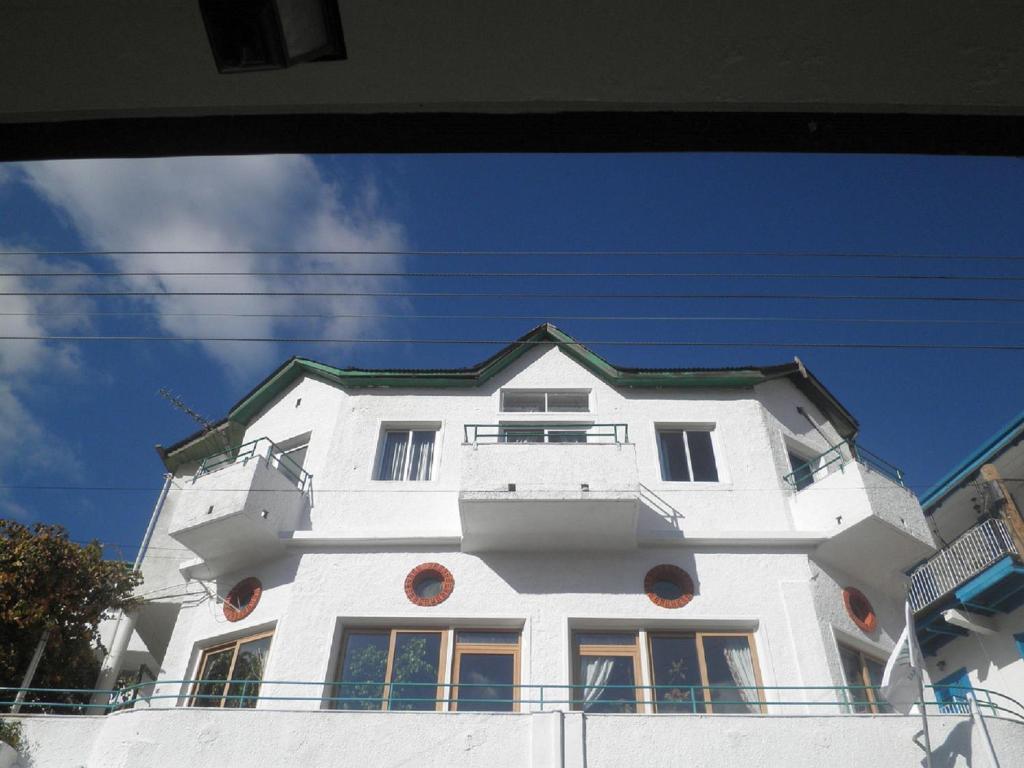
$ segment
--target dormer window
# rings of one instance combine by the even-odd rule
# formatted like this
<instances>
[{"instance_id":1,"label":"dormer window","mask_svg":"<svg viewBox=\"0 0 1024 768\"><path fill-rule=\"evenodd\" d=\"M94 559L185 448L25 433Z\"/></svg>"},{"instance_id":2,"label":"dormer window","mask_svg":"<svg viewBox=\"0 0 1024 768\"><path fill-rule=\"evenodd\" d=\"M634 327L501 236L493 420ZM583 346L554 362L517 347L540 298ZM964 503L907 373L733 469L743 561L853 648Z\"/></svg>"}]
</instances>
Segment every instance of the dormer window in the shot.
<instances>
[{"instance_id":1,"label":"dormer window","mask_svg":"<svg viewBox=\"0 0 1024 768\"><path fill-rule=\"evenodd\" d=\"M570 413L577 412L586 413L590 411L589 396L589 390L501 390L501 411L508 413Z\"/></svg>"}]
</instances>

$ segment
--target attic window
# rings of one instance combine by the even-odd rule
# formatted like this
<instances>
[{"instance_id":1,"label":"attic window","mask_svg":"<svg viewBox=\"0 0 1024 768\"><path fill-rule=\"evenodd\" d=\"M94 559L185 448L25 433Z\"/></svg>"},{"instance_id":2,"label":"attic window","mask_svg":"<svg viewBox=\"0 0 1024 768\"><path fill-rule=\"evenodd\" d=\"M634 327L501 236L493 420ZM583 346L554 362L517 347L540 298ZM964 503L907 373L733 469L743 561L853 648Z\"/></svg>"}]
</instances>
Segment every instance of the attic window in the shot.
<instances>
[{"instance_id":1,"label":"attic window","mask_svg":"<svg viewBox=\"0 0 1024 768\"><path fill-rule=\"evenodd\" d=\"M550 413L589 412L589 391L583 390L572 391L558 390L502 390L501 397L501 411L509 413L519 412L530 413Z\"/></svg>"}]
</instances>

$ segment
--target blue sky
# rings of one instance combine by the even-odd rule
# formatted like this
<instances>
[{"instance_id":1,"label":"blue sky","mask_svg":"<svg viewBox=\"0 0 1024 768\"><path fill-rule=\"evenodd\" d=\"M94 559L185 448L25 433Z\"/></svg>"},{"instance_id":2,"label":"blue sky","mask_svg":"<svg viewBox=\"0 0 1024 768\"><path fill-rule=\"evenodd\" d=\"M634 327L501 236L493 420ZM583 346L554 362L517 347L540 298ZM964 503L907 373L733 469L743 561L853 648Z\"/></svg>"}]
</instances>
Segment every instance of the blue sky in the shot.
<instances>
[{"instance_id":1,"label":"blue sky","mask_svg":"<svg viewBox=\"0 0 1024 768\"><path fill-rule=\"evenodd\" d=\"M1024 250L1024 165L1016 158L678 154L674 155L285 157L80 161L0 167L0 248L7 250L151 249L582 250L866 252L1018 257ZM291 353L343 366L437 367L470 365L496 351L494 346L161 343L51 343L0 341L0 484L0 515L62 523L76 539L99 538L130 558L148 519L163 472L152 445L171 444L195 426L156 395L166 386L209 417L217 417ZM791 318L766 321L554 321L579 340L943 343L1024 344L1023 305L754 300L351 298L255 297L156 299L4 297L1 312L142 312L132 317L0 315L1 335L120 334L513 339L544 319L567 315ZM821 278L820 274L949 274L1024 277L1024 262L824 259L761 257L391 257L273 261L255 256L65 258L1 256L5 271L120 272L114 278L0 278L0 290L93 289L275 289L526 291L613 293L691 292L1022 296L1020 282L889 281ZM905 469L909 482L921 492L996 428L1022 409L1020 352L594 347L622 365L668 367L773 364L799 356L860 419L864 445ZM671 278L297 278L253 275L295 267L419 271L716 271L808 275L770 280ZM391 314L392 319L309 319L194 317L194 313ZM126 276L129 271L217 269L247 272L243 278L159 278ZM829 323L816 318L1000 321L995 324L934 325ZM145 487L142 491L38 490L26 485ZM533 319L423 319L408 315L523 315Z\"/></svg>"}]
</instances>

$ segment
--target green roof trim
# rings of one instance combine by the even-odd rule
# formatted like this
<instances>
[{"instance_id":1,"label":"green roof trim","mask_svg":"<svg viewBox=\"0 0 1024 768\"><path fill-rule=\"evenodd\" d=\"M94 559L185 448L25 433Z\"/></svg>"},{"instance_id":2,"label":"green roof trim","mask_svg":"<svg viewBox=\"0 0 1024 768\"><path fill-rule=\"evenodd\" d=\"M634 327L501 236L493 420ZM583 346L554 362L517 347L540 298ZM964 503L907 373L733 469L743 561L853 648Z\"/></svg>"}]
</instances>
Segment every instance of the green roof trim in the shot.
<instances>
[{"instance_id":1,"label":"green roof trim","mask_svg":"<svg viewBox=\"0 0 1024 768\"><path fill-rule=\"evenodd\" d=\"M479 386L505 369L535 346L549 343L557 345L570 357L611 386L619 388L654 388L677 389L704 388L748 388L776 378L790 378L811 399L845 436L851 436L857 432L857 420L797 361L777 366L710 369L636 369L615 366L552 324L545 322L475 366L461 369L425 370L383 369L379 370L343 369L299 357L289 359L230 409L226 421L235 425L245 426L296 380L304 375L312 375L345 388L467 388ZM177 451L193 445L202 435L196 434L161 452L166 465Z\"/></svg>"}]
</instances>

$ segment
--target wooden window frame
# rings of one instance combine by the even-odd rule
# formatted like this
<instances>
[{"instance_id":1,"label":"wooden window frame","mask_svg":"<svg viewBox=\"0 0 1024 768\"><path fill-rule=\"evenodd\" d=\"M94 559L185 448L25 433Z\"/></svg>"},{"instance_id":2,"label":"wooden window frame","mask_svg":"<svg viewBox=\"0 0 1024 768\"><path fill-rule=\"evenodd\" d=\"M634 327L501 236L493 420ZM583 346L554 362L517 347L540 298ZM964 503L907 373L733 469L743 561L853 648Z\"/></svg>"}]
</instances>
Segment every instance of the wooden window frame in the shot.
<instances>
[{"instance_id":1,"label":"wooden window frame","mask_svg":"<svg viewBox=\"0 0 1024 768\"><path fill-rule=\"evenodd\" d=\"M453 648L451 686L451 691L449 703L449 711L458 711L458 694L460 679L460 666L461 656L465 653L475 654L508 655L513 656L513 705L512 712L519 712L521 695L517 695L521 690L520 678L521 670L521 655L522 635L521 630L461 628L453 628ZM517 641L513 644L459 642L457 636L458 631L475 632L487 632L515 634Z\"/></svg>"},{"instance_id":2,"label":"wooden window frame","mask_svg":"<svg viewBox=\"0 0 1024 768\"><path fill-rule=\"evenodd\" d=\"M379 709L383 711L390 711L393 667L397 637L401 634L437 633L442 637L439 652L438 676L434 711L457 711L459 664L462 652L505 654L514 656L514 691L520 691L522 628L484 628L455 626L441 627L434 626L422 627L367 626L347 628L343 631L339 654L335 667L334 679L331 684L332 689L347 683L341 678L350 637L360 634L388 634L387 659ZM456 635L458 631L477 632L498 632L516 634L516 644L456 642ZM454 646L450 670L448 666L448 644ZM513 711L520 711L519 696L514 696ZM449 671L451 676L450 694L445 694L446 681L449 677Z\"/></svg>"},{"instance_id":3,"label":"wooden window frame","mask_svg":"<svg viewBox=\"0 0 1024 768\"><path fill-rule=\"evenodd\" d=\"M651 686L657 685L654 668L652 638L657 637L694 638L696 647L703 700L702 705L704 714L714 714L714 707L711 697L711 692L704 645L704 638L723 637L746 637L750 651L756 686L759 692L763 690L763 681L761 675L759 659L753 633L738 631L663 631L655 630L646 632L647 653L650 672ZM760 714L766 714L766 704L763 700L764 697L759 695L756 707ZM651 688L651 702L654 713L659 709L655 688ZM701 708L695 707L699 714Z\"/></svg>"},{"instance_id":4,"label":"wooden window frame","mask_svg":"<svg viewBox=\"0 0 1024 768\"><path fill-rule=\"evenodd\" d=\"M846 704L854 714L857 706L868 705L868 711L862 714L887 714L879 709L888 703L878 701L867 667L867 659L885 668L886 661L878 658L851 645L839 641L837 645L840 655L840 667L846 686L863 686L867 701L862 702L847 700ZM842 651L846 651L857 656L859 663L860 680L855 683L847 680L846 668L842 661Z\"/></svg>"},{"instance_id":5,"label":"wooden window frame","mask_svg":"<svg viewBox=\"0 0 1024 768\"><path fill-rule=\"evenodd\" d=\"M571 633L572 653L572 678L574 682L570 697L573 701L572 705L573 711L583 711L583 702L574 700L582 697L583 682L579 680L580 661L583 657L602 656L632 657L634 670L634 696L636 707L635 714L647 713L647 703L645 698L641 698L640 693L643 682L643 667L640 656L640 643L639 630L599 629L577 629ZM635 642L630 646L624 645L578 644L577 639L579 634L602 633L631 633Z\"/></svg>"},{"instance_id":6,"label":"wooden window frame","mask_svg":"<svg viewBox=\"0 0 1024 768\"><path fill-rule=\"evenodd\" d=\"M271 629L259 633L242 637L235 640L222 643L202 649L196 670L197 682L193 683L189 694L188 707L224 708L228 689L235 667L240 646L245 643L273 636L275 630ZM196 696L200 684L197 680L202 680L202 671L209 656L222 651L233 648L227 676L218 698L219 703L215 704L209 695L204 695L203 702L197 702ZM260 680L261 686L263 681L262 676Z\"/></svg>"}]
</instances>

